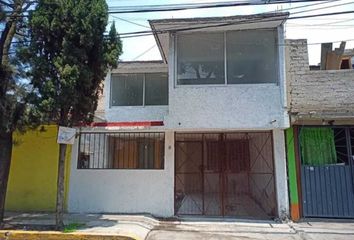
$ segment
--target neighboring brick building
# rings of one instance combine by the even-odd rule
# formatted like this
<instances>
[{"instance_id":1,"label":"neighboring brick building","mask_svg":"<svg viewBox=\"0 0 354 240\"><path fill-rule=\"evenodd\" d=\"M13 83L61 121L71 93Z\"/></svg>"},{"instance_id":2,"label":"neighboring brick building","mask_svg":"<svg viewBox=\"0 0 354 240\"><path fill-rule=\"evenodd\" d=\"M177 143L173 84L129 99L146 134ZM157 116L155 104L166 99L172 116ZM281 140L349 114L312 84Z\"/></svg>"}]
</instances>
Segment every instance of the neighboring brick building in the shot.
<instances>
[{"instance_id":1,"label":"neighboring brick building","mask_svg":"<svg viewBox=\"0 0 354 240\"><path fill-rule=\"evenodd\" d=\"M287 143L288 169L291 211L292 218L296 220L302 217L321 217L354 218L354 154L354 69L344 70L310 70L308 58L307 40L286 40L287 49L286 53L287 61L287 75L288 109L292 127L287 130Z\"/></svg>"},{"instance_id":2,"label":"neighboring brick building","mask_svg":"<svg viewBox=\"0 0 354 240\"><path fill-rule=\"evenodd\" d=\"M311 121L324 119L331 120L337 119L341 121L350 119L354 119L354 99L353 95L354 83L354 69L344 70L310 70L308 58L307 44L307 40L287 40L288 49L287 54L287 77L289 104L289 110L291 114L291 119L293 123L298 123L307 120Z\"/></svg>"}]
</instances>

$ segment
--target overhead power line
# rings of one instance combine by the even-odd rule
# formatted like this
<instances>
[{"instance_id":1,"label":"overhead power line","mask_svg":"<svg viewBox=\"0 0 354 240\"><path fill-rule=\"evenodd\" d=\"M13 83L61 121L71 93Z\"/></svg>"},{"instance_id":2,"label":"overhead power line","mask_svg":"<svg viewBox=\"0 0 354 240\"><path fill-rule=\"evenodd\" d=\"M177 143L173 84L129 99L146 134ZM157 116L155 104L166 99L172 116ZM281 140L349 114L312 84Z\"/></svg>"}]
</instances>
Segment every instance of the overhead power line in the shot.
<instances>
[{"instance_id":1,"label":"overhead power line","mask_svg":"<svg viewBox=\"0 0 354 240\"><path fill-rule=\"evenodd\" d=\"M354 42L354 39L343 39L345 40L335 41L329 41L321 42L307 43L307 45L319 45L325 43L333 43L350 42ZM138 60L137 59L144 55L148 52L152 50L152 49L157 46L155 45L151 47L140 54L130 61ZM9 51L8 53L9 55L14 54L16 54L16 51ZM289 46L289 44L277 44L280 46Z\"/></svg>"},{"instance_id":2,"label":"overhead power line","mask_svg":"<svg viewBox=\"0 0 354 240\"><path fill-rule=\"evenodd\" d=\"M317 3L307 5L303 6L300 6L283 9L282 11L289 11L294 9L310 7L311 6L317 5L324 4L341 1L342 0L329 0L329 1ZM133 33L133 34L137 34L136 37L143 36L151 35L153 33L150 29L149 31L144 30L146 31L141 31ZM341 3L343 4L339 4L330 6L326 6L325 8L330 8L343 5L345 5L348 3ZM304 11L300 11L292 13L293 14L297 14L305 12L308 12L308 10L302 10ZM270 13L274 13L276 11L267 11L269 12L264 12L260 14ZM321 9L325 9L323 8L315 8L317 9L313 9L310 11L315 11ZM128 35L130 34L128 33L122 33L121 36ZM241 23L241 21L240 21L235 24L240 23ZM352 4L354 3L349 3ZM175 29L170 29L173 30ZM169 31L171 30L166 30ZM158 33L157 31L156 33ZM135 37L134 35L133 37Z\"/></svg>"},{"instance_id":3,"label":"overhead power line","mask_svg":"<svg viewBox=\"0 0 354 240\"><path fill-rule=\"evenodd\" d=\"M149 28L150 30L150 27L145 25L134 22L126 19L114 16L111 16L112 18L120 20L134 25L146 28Z\"/></svg>"},{"instance_id":4,"label":"overhead power line","mask_svg":"<svg viewBox=\"0 0 354 240\"><path fill-rule=\"evenodd\" d=\"M237 0L239 1L232 0L234 1L230 0L228 1L224 1L204 2L187 3L167 4L155 4L145 5L125 6L112 6L111 8L117 9L118 10L122 10L138 8L154 8L163 7L161 8L170 7L180 7L185 6L183 7L194 6L207 6L217 4L224 4L243 3L253 3L257 1L257 0ZM258 0L259 3L260 2L271 2L275 0L266 1L264 0Z\"/></svg>"},{"instance_id":5,"label":"overhead power line","mask_svg":"<svg viewBox=\"0 0 354 240\"><path fill-rule=\"evenodd\" d=\"M314 4L310 4L299 6L287 8L282 9L282 11L288 11L296 9L312 7L315 6L320 5L337 2L343 0L327 0L327 1L312 3ZM143 24L137 23L133 21L132 22L129 17L129 21L128 19L115 16L112 14L111 13L111 17L122 21L130 23L134 25L150 29L150 27ZM269 11L269 13L276 12L274 11ZM338 6L336 5L331 5L334 6ZM316 10L318 10L317 8ZM309 11L311 11L310 9Z\"/></svg>"},{"instance_id":6,"label":"overhead power line","mask_svg":"<svg viewBox=\"0 0 354 240\"><path fill-rule=\"evenodd\" d=\"M170 32L176 32L187 31L203 29L218 27L228 26L233 25L238 25L254 23L265 22L269 22L283 20L284 18L283 16L267 17L261 16L261 13L259 17L260 18L252 19L242 20L235 22L229 23L225 23L209 25L192 27L178 28L168 29L153 31L142 31L132 32L122 33L120 34L121 38L125 38L136 37L151 35L155 33L158 34ZM346 11L344 12L334 12L318 14L310 15L296 16L292 17L288 17L287 20L291 20L300 19L310 18L326 16L342 15L346 14L350 14L354 13L354 11Z\"/></svg>"},{"instance_id":7,"label":"overhead power line","mask_svg":"<svg viewBox=\"0 0 354 240\"><path fill-rule=\"evenodd\" d=\"M304 10L298 12L290 13L292 14L296 14L308 12L316 11L330 8L342 6L354 4L354 2L349 2L347 3L342 3L334 5L321 7L319 8L314 9Z\"/></svg>"},{"instance_id":8,"label":"overhead power line","mask_svg":"<svg viewBox=\"0 0 354 240\"><path fill-rule=\"evenodd\" d=\"M335 41L330 42L333 43L337 43L346 42L350 42L354 41L354 39L345 39L347 40ZM307 43L307 45L319 45L323 43L328 43L328 41L326 42L321 42L311 43Z\"/></svg>"},{"instance_id":9,"label":"overhead power line","mask_svg":"<svg viewBox=\"0 0 354 240\"><path fill-rule=\"evenodd\" d=\"M327 25L325 26L329 25L338 26L335 24L348 22L353 21L354 21L354 18L350 18L348 19L343 19L338 21L330 22L321 23L309 24L305 24L291 23L287 23L287 25L304 26L322 26ZM354 26L354 25L350 25L350 26Z\"/></svg>"},{"instance_id":10,"label":"overhead power line","mask_svg":"<svg viewBox=\"0 0 354 240\"><path fill-rule=\"evenodd\" d=\"M282 20L282 16L279 20L279 17L269 17L261 16L262 14L271 12L264 12L259 14L260 16L258 19L243 20L231 23L227 23L201 26L197 27L193 27L176 29L166 29L162 31L156 31L154 32L150 30L141 31L133 32L128 32L119 34L121 38L131 38L147 36L151 35L154 33L165 33L171 31L177 32L180 31L185 31L201 29L215 27L227 26L229 25L244 24L262 22L266 22L273 21ZM347 11L345 12L336 12L312 15L308 15L295 17L289 17L288 20L297 19L302 19L318 17L337 15L354 13L354 11ZM304 6L301 6L285 9L282 10L289 10L297 8L305 7L309 7L311 5L316 5L339 1L341 0L330 0L330 1L312 4ZM312 9L311 11L315 11L319 9L329 8L349 4L354 4L354 3L342 3L344 4L339 4L316 9ZM305 10L293 13L291 14L297 14L309 11ZM126 21L128 20L123 19ZM147 26L142 25L145 27ZM273 12L275 11L270 11Z\"/></svg>"},{"instance_id":11,"label":"overhead power line","mask_svg":"<svg viewBox=\"0 0 354 240\"><path fill-rule=\"evenodd\" d=\"M110 7L108 12L109 14L132 13L145 13L152 12L175 11L195 9L220 8L223 7L248 6L266 5L283 4L291 3L294 4L299 3L322 2L330 2L341 1L339 0L279 0L268 0L248 1L250 0L244 1L240 0L242 1L221 2L198 3L182 4L157 5L142 5L119 7ZM16 18L27 17L29 12L34 10L29 10L22 13L22 15L16 16ZM4 11L6 14L12 11Z\"/></svg>"},{"instance_id":12,"label":"overhead power line","mask_svg":"<svg viewBox=\"0 0 354 240\"><path fill-rule=\"evenodd\" d=\"M108 12L111 14L134 13L160 12L167 11L176 11L196 9L217 8L227 7L244 6L268 5L274 4L299 3L319 2L323 2L325 0L266 0L260 0L256 2L254 1L240 1L224 2L220 3L216 2L212 3L198 4L193 5L189 4L183 4L177 5L179 4L167 5L140 5L124 7L110 7Z\"/></svg>"},{"instance_id":13,"label":"overhead power line","mask_svg":"<svg viewBox=\"0 0 354 240\"><path fill-rule=\"evenodd\" d=\"M138 60L138 59L146 54L156 47L158 46L155 44L153 44L153 45L149 47L149 48L145 50L135 57L128 61L134 61ZM121 66L126 64L122 63L121 62Z\"/></svg>"},{"instance_id":14,"label":"overhead power line","mask_svg":"<svg viewBox=\"0 0 354 240\"><path fill-rule=\"evenodd\" d=\"M132 59L132 61L136 60L143 56L149 52L154 48L156 47L156 44L153 44L153 45L143 52L137 56Z\"/></svg>"},{"instance_id":15,"label":"overhead power line","mask_svg":"<svg viewBox=\"0 0 354 240\"><path fill-rule=\"evenodd\" d=\"M312 7L314 6L326 4L337 2L343 0L325 0L327 1L322 1L310 4L300 6L292 7L281 9L281 11L288 11L296 9ZM141 24L136 23L132 21L129 21L130 20L134 20L131 18L130 17L128 21L126 18L123 18L125 19L118 17L112 15L114 14L111 14L111 17L119 19L123 21L124 21L140 26ZM272 10L274 11L262 12L265 13L272 13L277 11ZM148 20L145 18L141 18L141 20ZM333 6L329 6L327 7L331 7ZM146 27L145 25L142 26Z\"/></svg>"}]
</instances>

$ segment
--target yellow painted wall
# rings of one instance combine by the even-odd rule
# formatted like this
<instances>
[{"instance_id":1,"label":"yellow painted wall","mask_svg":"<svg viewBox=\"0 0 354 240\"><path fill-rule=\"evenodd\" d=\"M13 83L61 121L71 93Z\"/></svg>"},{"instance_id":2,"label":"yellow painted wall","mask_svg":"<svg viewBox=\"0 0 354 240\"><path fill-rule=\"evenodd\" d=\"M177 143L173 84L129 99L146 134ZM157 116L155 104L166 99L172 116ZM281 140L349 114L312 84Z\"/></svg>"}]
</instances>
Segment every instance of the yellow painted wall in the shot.
<instances>
[{"instance_id":1,"label":"yellow painted wall","mask_svg":"<svg viewBox=\"0 0 354 240\"><path fill-rule=\"evenodd\" d=\"M5 206L7 211L55 211L58 158L58 150L59 146L56 142L57 134L57 125L44 126L46 131L29 131L23 135L15 134L15 145L13 148L12 159ZM70 169L69 163L71 148L69 147L66 164L66 170ZM66 190L68 187L69 175L69 171L66 171Z\"/></svg>"}]
</instances>

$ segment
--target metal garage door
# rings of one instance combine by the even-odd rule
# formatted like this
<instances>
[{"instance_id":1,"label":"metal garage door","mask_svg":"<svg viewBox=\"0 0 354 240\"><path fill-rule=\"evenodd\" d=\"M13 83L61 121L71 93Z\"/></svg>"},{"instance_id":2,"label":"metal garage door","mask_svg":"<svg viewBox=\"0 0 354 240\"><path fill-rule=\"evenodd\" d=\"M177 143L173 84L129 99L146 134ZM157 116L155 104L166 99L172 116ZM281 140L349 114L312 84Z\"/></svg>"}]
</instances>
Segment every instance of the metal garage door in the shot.
<instances>
[{"instance_id":1,"label":"metal garage door","mask_svg":"<svg viewBox=\"0 0 354 240\"><path fill-rule=\"evenodd\" d=\"M176 215L197 215L251 217L264 219L275 216L276 208L274 173L272 138L271 132L252 132L248 133L180 133L176 134L175 156L176 161L175 170L175 211Z\"/></svg>"}]
</instances>

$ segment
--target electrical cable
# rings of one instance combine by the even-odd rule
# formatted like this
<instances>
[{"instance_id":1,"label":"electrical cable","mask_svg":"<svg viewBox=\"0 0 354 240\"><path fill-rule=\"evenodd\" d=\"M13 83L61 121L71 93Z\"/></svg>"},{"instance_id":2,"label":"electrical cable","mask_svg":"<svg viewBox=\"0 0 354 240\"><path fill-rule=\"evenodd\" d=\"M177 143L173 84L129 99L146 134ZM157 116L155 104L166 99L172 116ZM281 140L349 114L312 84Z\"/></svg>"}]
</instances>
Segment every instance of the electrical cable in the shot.
<instances>
[{"instance_id":1,"label":"electrical cable","mask_svg":"<svg viewBox=\"0 0 354 240\"><path fill-rule=\"evenodd\" d=\"M273 1L261 1L257 3L258 2L240 1L236 1L218 4L219 3L215 2L213 4L194 6L175 6L175 5L171 7L168 5L160 5L164 7L152 7L143 9L145 5L130 6L130 10L127 6L125 10L111 10L115 8L113 7L112 6L108 12L112 14L113 13L117 14L118 12L119 14L126 13L140 13L155 12L174 11L189 10L194 9L217 8L227 7L244 6L268 5L274 4L299 3L319 2L323 2L323 0L292 0L294 1L288 0L275 0ZM149 5L152 6L154 5Z\"/></svg>"},{"instance_id":2,"label":"electrical cable","mask_svg":"<svg viewBox=\"0 0 354 240\"><path fill-rule=\"evenodd\" d=\"M142 34L144 34L141 36L145 36L145 33L152 33L152 31L141 31L139 32L134 32L139 35ZM345 4L340 4L332 6L327 6L325 7L326 9L339 6L348 4L348 3L343 3ZM302 7L309 7L309 5L305 5L307 6L300 6L292 8L289 8L285 10L289 10ZM303 10L305 11L301 11L293 13L291 14L297 14L302 13L310 10ZM326 2L327 3L339 1L342 1L340 0L331 0ZM261 14L270 13L274 13L274 11L270 11L268 12L264 12L259 14L259 15ZM129 33L121 33L120 36L129 35ZM326 4L324 3L318 3L314 4L310 4L313 5ZM318 9L313 9L309 11L315 11ZM354 3L350 3L349 4L353 4ZM323 9L325 8L320 8Z\"/></svg>"},{"instance_id":3,"label":"electrical cable","mask_svg":"<svg viewBox=\"0 0 354 240\"><path fill-rule=\"evenodd\" d=\"M188 10L193 9L216 8L226 7L245 6L267 5L278 4L285 4L290 3L294 4L299 3L322 2L326 0L259 0L259 2L241 1L220 2L198 3L181 4L157 5L142 5L119 7L110 7L107 13L139 13L154 12L173 11ZM6 13L11 13L11 11L3 11ZM334 1L336 0L331 0Z\"/></svg>"},{"instance_id":4,"label":"electrical cable","mask_svg":"<svg viewBox=\"0 0 354 240\"><path fill-rule=\"evenodd\" d=\"M150 27L145 25L133 22L134 21L126 20L126 19L114 16L111 16L111 17L125 22L138 26L150 29Z\"/></svg>"},{"instance_id":5,"label":"electrical cable","mask_svg":"<svg viewBox=\"0 0 354 240\"><path fill-rule=\"evenodd\" d=\"M231 25L246 24L264 22L270 22L275 21L284 20L284 16L268 17L262 16L262 14L256 14L260 17L258 18L242 20L236 22L216 24L212 25L199 26L193 27L168 29L153 31L143 31L131 32L123 33L119 34L121 38L137 37L155 34L158 34L170 32L176 32L196 30L211 28L229 26ZM343 12L336 12L324 13L320 14L308 15L289 17L285 20L303 19L316 17L329 16L339 15L350 14L354 13L354 11L347 11Z\"/></svg>"},{"instance_id":6,"label":"electrical cable","mask_svg":"<svg viewBox=\"0 0 354 240\"><path fill-rule=\"evenodd\" d=\"M334 2L343 1L341 0L326 0L328 1L318 3L310 4L302 6L299 6L287 8L280 10L283 11L287 11L301 8L305 8L318 5L326 4ZM121 20L124 21L134 24L138 26L141 26L147 28L151 29L150 28L150 27L140 24L130 21L126 19L118 18L120 17L113 16L113 14L111 14L113 18L116 18ZM263 12L266 13L273 13L276 11L270 11L268 12Z\"/></svg>"},{"instance_id":7,"label":"electrical cable","mask_svg":"<svg viewBox=\"0 0 354 240\"><path fill-rule=\"evenodd\" d=\"M146 50L145 50L141 53L135 57L128 61L136 61L136 60L144 55L156 47L158 46L155 44L153 44L153 45ZM123 63L120 64L121 66L126 64Z\"/></svg>"}]
</instances>

